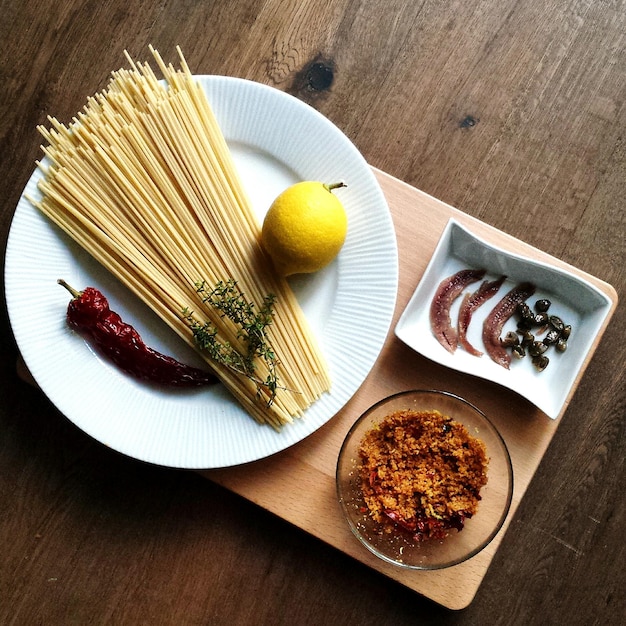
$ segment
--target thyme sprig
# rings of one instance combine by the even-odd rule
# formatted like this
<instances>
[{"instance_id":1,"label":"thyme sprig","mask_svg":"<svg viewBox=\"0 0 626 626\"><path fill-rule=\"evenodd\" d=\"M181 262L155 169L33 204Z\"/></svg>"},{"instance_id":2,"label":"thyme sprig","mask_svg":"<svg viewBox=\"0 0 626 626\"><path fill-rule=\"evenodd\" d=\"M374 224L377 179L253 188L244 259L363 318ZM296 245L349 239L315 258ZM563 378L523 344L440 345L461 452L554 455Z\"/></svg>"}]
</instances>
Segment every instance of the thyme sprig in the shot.
<instances>
[{"instance_id":1,"label":"thyme sprig","mask_svg":"<svg viewBox=\"0 0 626 626\"><path fill-rule=\"evenodd\" d=\"M231 320L237 328L237 335L245 349L241 351L229 342L218 338L218 329L210 322L201 323L195 317L193 312L186 307L183 311L183 316L191 328L196 344L209 355L211 359L235 372L247 377L257 385L257 397L267 396L267 407L273 403L278 387L278 377L276 372L277 358L266 331L273 321L273 307L276 297L272 294L266 295L259 309L255 310L254 303L248 301L234 279L225 281L220 281L210 288L205 281L196 282L195 287L203 302L220 312L220 316ZM258 357L266 363L268 374L264 380L257 375L257 366L255 361Z\"/></svg>"}]
</instances>

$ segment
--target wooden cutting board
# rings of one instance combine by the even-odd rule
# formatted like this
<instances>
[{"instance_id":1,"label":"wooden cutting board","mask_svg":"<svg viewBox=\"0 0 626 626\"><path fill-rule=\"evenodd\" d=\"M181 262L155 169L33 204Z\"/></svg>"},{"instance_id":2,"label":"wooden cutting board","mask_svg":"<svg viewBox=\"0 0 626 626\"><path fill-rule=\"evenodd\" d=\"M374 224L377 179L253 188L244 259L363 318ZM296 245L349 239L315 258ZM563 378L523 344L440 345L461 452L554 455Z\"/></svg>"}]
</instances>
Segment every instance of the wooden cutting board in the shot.
<instances>
[{"instance_id":1,"label":"wooden cutting board","mask_svg":"<svg viewBox=\"0 0 626 626\"><path fill-rule=\"evenodd\" d=\"M226 469L203 471L202 475L231 490L411 589L451 609L462 609L472 602L506 530L559 424L565 408L556 420L550 419L527 401L500 386L439 366L419 355L395 338L393 329L426 268L447 221L452 217L467 226L478 236L506 249L563 267L585 278L609 296L613 305L574 386L573 393L617 305L617 294L611 286L479 221L436 199L378 170L374 170L389 204L397 235L399 258L399 292L392 326L377 362L357 393L343 409L321 429L288 450L253 463ZM460 395L483 410L498 427L509 448L514 472L514 493L510 512L500 533L483 551L466 562L444 570L424 571L409 570L390 565L376 558L354 537L342 515L335 491L335 469L338 453L347 431L362 412L375 402L392 393L415 388L441 389Z\"/></svg>"},{"instance_id":2,"label":"wooden cutting board","mask_svg":"<svg viewBox=\"0 0 626 626\"><path fill-rule=\"evenodd\" d=\"M424 272L448 220L452 217L471 229L474 234L503 248L568 269L593 283L611 299L612 307L572 390L571 397L617 306L617 295L613 287L470 216L378 170L374 170L388 202L396 230L399 258L399 286L396 307L390 330L378 359L369 375L349 403L321 429L287 450L257 462L225 469L201 471L202 475L253 502L405 586L451 609L463 609L471 603L481 583L516 510L559 424L568 403L554 421L516 394L495 384L437 365L413 351L394 336L394 328ZM335 468L340 447L351 425L368 406L391 394L404 390L425 388L445 390L459 395L482 409L496 425L507 444L511 457L514 475L514 491L510 512L500 532L484 550L466 562L444 570L430 571L409 570L390 565L373 556L352 534L341 512L335 490ZM18 362L18 375L30 382L34 382L20 358Z\"/></svg>"}]
</instances>

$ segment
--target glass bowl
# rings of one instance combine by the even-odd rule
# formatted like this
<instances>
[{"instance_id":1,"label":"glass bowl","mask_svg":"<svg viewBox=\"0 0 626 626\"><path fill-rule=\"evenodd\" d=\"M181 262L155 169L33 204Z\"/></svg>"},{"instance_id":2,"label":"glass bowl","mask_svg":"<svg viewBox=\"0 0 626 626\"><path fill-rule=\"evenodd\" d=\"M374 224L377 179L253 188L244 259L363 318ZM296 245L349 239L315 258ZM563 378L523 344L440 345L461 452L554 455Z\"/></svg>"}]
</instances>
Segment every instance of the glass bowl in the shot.
<instances>
[{"instance_id":1,"label":"glass bowl","mask_svg":"<svg viewBox=\"0 0 626 626\"><path fill-rule=\"evenodd\" d=\"M347 434L339 454L336 474L337 492L342 509L352 531L364 546L382 560L407 568L423 570L441 569L458 564L474 556L490 543L502 526L510 508L513 489L513 473L509 452L503 439L495 427L482 412L464 399L447 392L427 390L415 390L395 394L380 401L371 407L356 421ZM480 499L476 513L465 521L461 531L451 530L445 538L416 540L411 533L396 527L385 533L383 527L370 516L364 500L359 477L360 460L358 450L364 435L388 416L398 410L437 411L464 425L470 435L483 442L488 460L487 482L480 490Z\"/></svg>"}]
</instances>

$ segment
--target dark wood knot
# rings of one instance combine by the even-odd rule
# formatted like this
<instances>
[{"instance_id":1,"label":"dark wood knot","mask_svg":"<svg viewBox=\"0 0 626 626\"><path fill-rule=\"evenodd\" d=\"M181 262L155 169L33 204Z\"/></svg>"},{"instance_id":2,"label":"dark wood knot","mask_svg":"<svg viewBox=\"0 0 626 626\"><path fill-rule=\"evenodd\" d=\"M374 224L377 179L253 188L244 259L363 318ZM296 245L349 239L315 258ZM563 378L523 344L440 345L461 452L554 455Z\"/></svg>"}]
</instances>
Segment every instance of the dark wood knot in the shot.
<instances>
[{"instance_id":1,"label":"dark wood knot","mask_svg":"<svg viewBox=\"0 0 626 626\"><path fill-rule=\"evenodd\" d=\"M329 92L334 80L335 71L335 67L333 62L320 56L317 56L298 71L294 76L292 84L288 91L294 95L310 103L326 96Z\"/></svg>"},{"instance_id":2,"label":"dark wood knot","mask_svg":"<svg viewBox=\"0 0 626 626\"><path fill-rule=\"evenodd\" d=\"M330 88L334 79L334 70L332 66L321 62L314 62L307 68L305 68L305 83L309 90L316 91L324 91Z\"/></svg>"},{"instance_id":3,"label":"dark wood knot","mask_svg":"<svg viewBox=\"0 0 626 626\"><path fill-rule=\"evenodd\" d=\"M460 121L459 126L460 128L464 129L468 129L472 128L477 125L477 124L480 120L471 115L467 115L465 118Z\"/></svg>"}]
</instances>

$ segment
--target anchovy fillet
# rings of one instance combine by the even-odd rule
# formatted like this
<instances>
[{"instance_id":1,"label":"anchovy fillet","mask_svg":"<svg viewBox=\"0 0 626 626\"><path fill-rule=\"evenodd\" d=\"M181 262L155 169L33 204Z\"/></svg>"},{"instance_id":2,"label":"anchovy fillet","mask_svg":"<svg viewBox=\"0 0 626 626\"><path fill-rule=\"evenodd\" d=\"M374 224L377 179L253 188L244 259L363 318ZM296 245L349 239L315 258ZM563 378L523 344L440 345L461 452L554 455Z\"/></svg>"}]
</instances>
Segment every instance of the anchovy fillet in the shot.
<instances>
[{"instance_id":1,"label":"anchovy fillet","mask_svg":"<svg viewBox=\"0 0 626 626\"><path fill-rule=\"evenodd\" d=\"M493 281L484 281L474 293L466 293L459 309L457 332L458 330L458 340L460 344L466 351L475 356L482 356L483 353L472 345L467 338L467 332L474 312L488 300L492 298L499 290L507 276L503 276Z\"/></svg>"},{"instance_id":2,"label":"anchovy fillet","mask_svg":"<svg viewBox=\"0 0 626 626\"><path fill-rule=\"evenodd\" d=\"M535 291L536 287L531 283L525 282L516 286L503 297L490 313L483 323L483 341L486 351L493 361L509 370L511 360L511 356L501 345L500 338L504 325L516 310L517 306L531 296Z\"/></svg>"},{"instance_id":3,"label":"anchovy fillet","mask_svg":"<svg viewBox=\"0 0 626 626\"><path fill-rule=\"evenodd\" d=\"M458 338L456 329L451 325L450 310L453 303L467 286L483 278L487 270L464 269L445 279L440 283L431 304L430 311L430 321L432 330L439 343L450 352L454 352L458 345Z\"/></svg>"}]
</instances>

